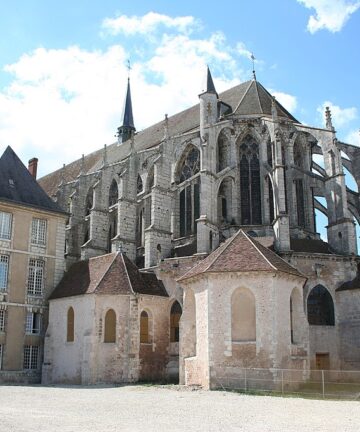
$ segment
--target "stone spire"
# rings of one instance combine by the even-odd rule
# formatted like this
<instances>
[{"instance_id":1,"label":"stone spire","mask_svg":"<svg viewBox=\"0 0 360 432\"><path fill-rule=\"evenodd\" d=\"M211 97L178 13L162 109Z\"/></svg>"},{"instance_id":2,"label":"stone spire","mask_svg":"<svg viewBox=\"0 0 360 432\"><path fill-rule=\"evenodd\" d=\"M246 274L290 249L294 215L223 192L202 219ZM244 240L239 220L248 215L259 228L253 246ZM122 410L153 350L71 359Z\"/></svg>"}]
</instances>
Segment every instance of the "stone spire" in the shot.
<instances>
[{"instance_id":1,"label":"stone spire","mask_svg":"<svg viewBox=\"0 0 360 432\"><path fill-rule=\"evenodd\" d=\"M128 78L127 89L124 106L122 120L122 125L118 129L118 136L117 134L119 144L120 144L128 140L136 130L134 124L132 108L131 92L130 87L130 78Z\"/></svg>"}]
</instances>

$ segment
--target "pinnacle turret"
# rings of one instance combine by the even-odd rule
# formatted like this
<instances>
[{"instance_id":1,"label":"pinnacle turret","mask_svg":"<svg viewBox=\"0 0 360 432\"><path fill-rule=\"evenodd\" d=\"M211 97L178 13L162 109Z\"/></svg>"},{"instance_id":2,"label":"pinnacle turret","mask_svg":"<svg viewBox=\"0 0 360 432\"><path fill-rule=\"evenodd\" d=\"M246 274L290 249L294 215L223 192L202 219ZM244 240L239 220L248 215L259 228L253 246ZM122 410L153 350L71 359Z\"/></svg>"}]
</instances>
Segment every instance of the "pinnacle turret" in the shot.
<instances>
[{"instance_id":1,"label":"pinnacle turret","mask_svg":"<svg viewBox=\"0 0 360 432\"><path fill-rule=\"evenodd\" d=\"M206 88L204 92L207 93L215 93L217 96L217 94L212 77L209 67L207 65L206 87Z\"/></svg>"}]
</instances>

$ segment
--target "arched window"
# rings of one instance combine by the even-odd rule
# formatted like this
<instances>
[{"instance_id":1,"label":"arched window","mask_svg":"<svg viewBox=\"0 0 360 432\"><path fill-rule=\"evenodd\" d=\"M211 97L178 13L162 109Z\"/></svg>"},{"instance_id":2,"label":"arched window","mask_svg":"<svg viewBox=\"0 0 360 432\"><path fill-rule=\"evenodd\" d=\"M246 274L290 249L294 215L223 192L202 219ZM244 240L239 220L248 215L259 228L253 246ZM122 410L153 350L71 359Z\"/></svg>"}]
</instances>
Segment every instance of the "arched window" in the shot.
<instances>
[{"instance_id":1,"label":"arched window","mask_svg":"<svg viewBox=\"0 0 360 432\"><path fill-rule=\"evenodd\" d=\"M137 194L141 193L143 190L143 182L140 175L138 175L137 180Z\"/></svg>"},{"instance_id":2,"label":"arched window","mask_svg":"<svg viewBox=\"0 0 360 432\"><path fill-rule=\"evenodd\" d=\"M86 197L85 208L85 214L86 216L89 215L91 210L93 206L93 188L90 188L88 192Z\"/></svg>"},{"instance_id":3,"label":"arched window","mask_svg":"<svg viewBox=\"0 0 360 432\"><path fill-rule=\"evenodd\" d=\"M104 342L107 343L115 343L116 341L116 314L114 310L113 309L109 309L106 313L105 317L104 336Z\"/></svg>"},{"instance_id":4,"label":"arched window","mask_svg":"<svg viewBox=\"0 0 360 432\"><path fill-rule=\"evenodd\" d=\"M118 202L118 186L116 180L114 179L111 184L110 186L109 195L109 207L113 206L114 205Z\"/></svg>"},{"instance_id":5,"label":"arched window","mask_svg":"<svg viewBox=\"0 0 360 432\"><path fill-rule=\"evenodd\" d=\"M180 305L178 301L175 301L172 306L170 316L170 342L179 342L179 324L182 313L182 310Z\"/></svg>"},{"instance_id":6,"label":"arched window","mask_svg":"<svg viewBox=\"0 0 360 432\"><path fill-rule=\"evenodd\" d=\"M182 190L179 193L180 231L180 237L184 237L196 233L196 219L198 219L200 215L200 183L199 178L196 178ZM179 167L178 177L180 184L186 180L190 179L200 171L200 151L195 147L191 146L187 150Z\"/></svg>"},{"instance_id":7,"label":"arched window","mask_svg":"<svg viewBox=\"0 0 360 432\"><path fill-rule=\"evenodd\" d=\"M256 315L255 298L251 291L247 289L239 288L233 294L231 300L231 308L232 342L239 342L256 341Z\"/></svg>"},{"instance_id":8,"label":"arched window","mask_svg":"<svg viewBox=\"0 0 360 432\"><path fill-rule=\"evenodd\" d=\"M307 302L307 311L308 321L310 325L321 325L334 326L335 324L334 305L332 297L328 290L322 285L318 285L312 289L308 297Z\"/></svg>"},{"instance_id":9,"label":"arched window","mask_svg":"<svg viewBox=\"0 0 360 432\"><path fill-rule=\"evenodd\" d=\"M199 150L195 147L191 146L190 150L188 150L180 166L179 173L179 183L181 183L188 179L192 177L200 171L200 154Z\"/></svg>"},{"instance_id":10,"label":"arched window","mask_svg":"<svg viewBox=\"0 0 360 432\"><path fill-rule=\"evenodd\" d=\"M239 156L240 160L240 182L241 204L241 223L244 225L258 225L262 223L261 208L260 166L259 159L259 146L252 136L247 135L239 147L240 152Z\"/></svg>"},{"instance_id":11,"label":"arched window","mask_svg":"<svg viewBox=\"0 0 360 432\"><path fill-rule=\"evenodd\" d=\"M230 223L232 219L232 178L225 178L222 182L219 188L218 197L218 223Z\"/></svg>"},{"instance_id":12,"label":"arched window","mask_svg":"<svg viewBox=\"0 0 360 432\"><path fill-rule=\"evenodd\" d=\"M71 306L68 310L67 315L67 339L66 337L67 342L74 342L74 310Z\"/></svg>"},{"instance_id":13,"label":"arched window","mask_svg":"<svg viewBox=\"0 0 360 432\"><path fill-rule=\"evenodd\" d=\"M218 139L217 153L218 159L217 171L219 172L221 171L230 165L231 147L230 141L229 140L225 133L221 132Z\"/></svg>"},{"instance_id":14,"label":"arched window","mask_svg":"<svg viewBox=\"0 0 360 432\"><path fill-rule=\"evenodd\" d=\"M144 246L145 240L145 234L144 227L145 229L144 218L144 208L142 208L139 212L137 220L137 233L136 237L137 247L141 247Z\"/></svg>"},{"instance_id":15,"label":"arched window","mask_svg":"<svg viewBox=\"0 0 360 432\"><path fill-rule=\"evenodd\" d=\"M148 343L150 342L149 331L149 317L147 312L146 311L142 311L141 313L140 320L140 343Z\"/></svg>"}]
</instances>

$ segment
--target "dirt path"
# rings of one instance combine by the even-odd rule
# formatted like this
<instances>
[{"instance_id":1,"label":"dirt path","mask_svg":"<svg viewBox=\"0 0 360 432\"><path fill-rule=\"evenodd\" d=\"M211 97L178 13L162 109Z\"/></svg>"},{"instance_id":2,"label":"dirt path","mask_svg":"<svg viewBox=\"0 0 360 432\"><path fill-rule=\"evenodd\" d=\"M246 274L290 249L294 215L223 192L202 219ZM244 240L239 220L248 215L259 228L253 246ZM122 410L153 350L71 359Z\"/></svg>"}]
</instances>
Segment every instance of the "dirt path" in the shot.
<instances>
[{"instance_id":1,"label":"dirt path","mask_svg":"<svg viewBox=\"0 0 360 432\"><path fill-rule=\"evenodd\" d=\"M231 431L264 432L270 431L299 432L307 431L312 432L360 432L360 402L307 400L303 399L251 396L220 392L191 391L174 387L165 388L138 386L112 387L45 387L1 386L0 391L0 432L62 432L165 431Z\"/></svg>"}]
</instances>

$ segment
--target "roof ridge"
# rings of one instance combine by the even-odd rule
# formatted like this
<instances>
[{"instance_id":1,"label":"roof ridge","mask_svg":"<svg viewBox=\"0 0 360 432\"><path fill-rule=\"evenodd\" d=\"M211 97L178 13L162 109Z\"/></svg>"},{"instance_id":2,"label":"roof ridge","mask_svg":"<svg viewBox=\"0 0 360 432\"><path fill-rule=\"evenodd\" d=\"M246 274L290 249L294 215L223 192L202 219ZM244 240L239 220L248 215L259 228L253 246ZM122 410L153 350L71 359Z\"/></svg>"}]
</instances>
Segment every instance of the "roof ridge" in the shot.
<instances>
[{"instance_id":1,"label":"roof ridge","mask_svg":"<svg viewBox=\"0 0 360 432\"><path fill-rule=\"evenodd\" d=\"M261 113L264 113L264 109L262 105L259 93L258 83L256 79L255 81L256 93L258 100L260 108Z\"/></svg>"},{"instance_id":2,"label":"roof ridge","mask_svg":"<svg viewBox=\"0 0 360 432\"><path fill-rule=\"evenodd\" d=\"M249 81L249 85L248 87L241 98L238 104L233 112L236 113L236 112L240 106L245 97L249 91L250 88L253 82L252 80Z\"/></svg>"},{"instance_id":3,"label":"roof ridge","mask_svg":"<svg viewBox=\"0 0 360 432\"><path fill-rule=\"evenodd\" d=\"M249 237L251 236L246 235L245 236L248 240L259 253L272 268L277 271L278 270L269 260L261 251L258 247L256 243L258 243L253 239Z\"/></svg>"},{"instance_id":4,"label":"roof ridge","mask_svg":"<svg viewBox=\"0 0 360 432\"><path fill-rule=\"evenodd\" d=\"M119 252L117 253L120 254L122 260L124 265L125 270L129 284L131 292L135 295L135 291L133 289L131 281L126 264L124 258L124 254Z\"/></svg>"},{"instance_id":5,"label":"roof ridge","mask_svg":"<svg viewBox=\"0 0 360 432\"><path fill-rule=\"evenodd\" d=\"M100 285L109 271L116 258L116 253L113 259L110 263L108 267L104 273L100 280L96 286L96 288L94 290L94 294L97 291ZM93 259L100 258L100 257L102 258L106 256L108 254L104 255L103 255L92 257L89 258L89 261Z\"/></svg>"},{"instance_id":6,"label":"roof ridge","mask_svg":"<svg viewBox=\"0 0 360 432\"><path fill-rule=\"evenodd\" d=\"M224 246L222 250L211 262L203 271L203 273L209 270L209 269L227 249L230 246L240 233L244 232L240 229L232 238L228 239L227 245L225 241L224 245L220 246L220 247Z\"/></svg>"}]
</instances>

